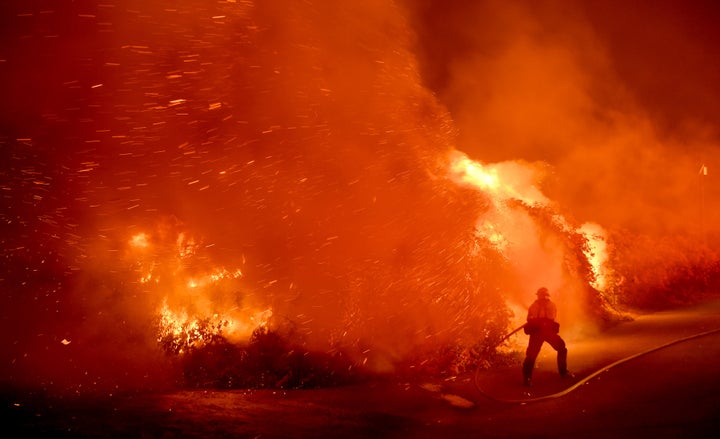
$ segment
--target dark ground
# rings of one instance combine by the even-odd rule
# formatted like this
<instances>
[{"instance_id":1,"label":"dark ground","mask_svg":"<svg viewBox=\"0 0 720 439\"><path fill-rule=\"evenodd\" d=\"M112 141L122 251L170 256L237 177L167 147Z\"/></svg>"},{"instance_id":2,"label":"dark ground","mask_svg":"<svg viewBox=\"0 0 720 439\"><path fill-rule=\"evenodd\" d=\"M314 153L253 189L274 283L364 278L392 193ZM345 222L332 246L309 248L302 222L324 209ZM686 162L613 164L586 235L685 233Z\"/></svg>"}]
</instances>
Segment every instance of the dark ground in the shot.
<instances>
[{"instance_id":1,"label":"dark ground","mask_svg":"<svg viewBox=\"0 0 720 439\"><path fill-rule=\"evenodd\" d=\"M104 398L44 398L32 392L8 391L3 394L4 429L15 437L38 436L103 438L112 437L166 438L190 437L195 438L233 437L250 438L355 438L378 437L401 438L477 437L490 438L518 437L603 438L715 438L720 428L720 331L654 351L609 369L563 397L532 403L501 403L487 397L476 388L471 373L451 381L414 383L388 380L343 387L313 390L179 391L167 393L117 395ZM720 302L715 301L701 306L640 316L631 322L623 323L593 339L568 341L570 364L577 381L618 360L691 335L720 328ZM521 387L517 367L480 373L478 381L487 392L498 398L528 398L559 390L566 385L553 371L553 351L546 345L539 359L534 386L529 389Z\"/></svg>"}]
</instances>

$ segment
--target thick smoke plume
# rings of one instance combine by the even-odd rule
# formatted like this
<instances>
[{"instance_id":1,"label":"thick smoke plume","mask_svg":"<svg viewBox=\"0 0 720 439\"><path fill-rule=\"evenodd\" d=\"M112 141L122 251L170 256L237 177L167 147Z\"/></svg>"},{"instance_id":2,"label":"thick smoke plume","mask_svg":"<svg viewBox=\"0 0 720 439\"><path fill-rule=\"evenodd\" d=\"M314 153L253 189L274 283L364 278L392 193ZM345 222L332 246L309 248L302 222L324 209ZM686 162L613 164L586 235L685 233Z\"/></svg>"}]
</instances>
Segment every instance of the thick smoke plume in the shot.
<instances>
[{"instance_id":1,"label":"thick smoke plume","mask_svg":"<svg viewBox=\"0 0 720 439\"><path fill-rule=\"evenodd\" d=\"M5 309L16 311L1 320L9 349L3 371L12 382L82 391L171 384L173 363L158 346L159 338L176 353L191 344L192 321L187 315L205 319L203 330L217 326L234 343L246 340L254 328L270 325L305 349L340 356L354 366L384 373L449 345L459 349L489 345L522 317L536 287L550 286L570 331L592 326L593 309L608 299L590 285L598 275L591 268L586 229L602 234L625 260L640 263L660 235L683 234L689 246L715 235L712 179L697 169L714 169L711 145L718 133L706 120L711 104L676 126L667 126L669 112L652 108L620 68L601 6L581 8L573 3L441 2L394 2L194 1L171 6L158 2L63 2L52 8L30 1L8 14L0 74L13 104L3 108L4 200ZM616 293L635 265L621 267L607 292ZM179 321L186 332L172 332Z\"/></svg>"},{"instance_id":2,"label":"thick smoke plume","mask_svg":"<svg viewBox=\"0 0 720 439\"><path fill-rule=\"evenodd\" d=\"M718 16L718 9L701 3L686 7L673 2L659 2L650 8L618 2L548 2L454 1L438 4L429 1L413 8L418 25L424 78L450 110L459 132L459 147L476 159L487 162L518 160L549 163L553 175L545 182L546 194L577 220L598 222L608 228L626 228L637 233L666 234L716 232L717 207L708 201L716 196L715 182L718 101L709 97L718 89L717 30L712 23ZM706 177L701 174L703 164L711 171ZM709 192L700 197L700 188Z\"/></svg>"}]
</instances>

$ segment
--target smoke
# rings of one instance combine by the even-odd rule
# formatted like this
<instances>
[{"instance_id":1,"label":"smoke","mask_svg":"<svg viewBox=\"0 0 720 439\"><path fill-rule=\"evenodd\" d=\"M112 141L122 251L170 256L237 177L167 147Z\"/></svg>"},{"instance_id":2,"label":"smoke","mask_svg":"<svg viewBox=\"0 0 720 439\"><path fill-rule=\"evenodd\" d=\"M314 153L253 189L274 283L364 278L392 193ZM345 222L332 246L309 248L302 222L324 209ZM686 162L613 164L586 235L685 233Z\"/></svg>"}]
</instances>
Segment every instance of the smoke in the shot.
<instances>
[{"instance_id":1,"label":"smoke","mask_svg":"<svg viewBox=\"0 0 720 439\"><path fill-rule=\"evenodd\" d=\"M6 377L44 387L63 386L79 391L135 386L150 387L172 380L173 367L157 346L158 312L169 306L171 311L252 324L270 309L274 320L288 323L305 348L346 355L352 362L386 372L424 346L469 345L505 331L512 308L520 319L537 286L549 286L571 326L583 318L588 262L572 242L581 223L659 234L697 231L699 214L708 232L717 213L709 201L698 209L698 169L702 162L714 170L710 146L717 132L700 116L712 113L710 105L675 129L659 125L670 112L648 107L651 93L639 94L628 70L618 69L618 51L599 18L573 3L440 2L309 2L191 1L172 6L140 0L118 3L65 2L52 11L30 1L11 15L15 19L2 36L8 47L0 68L16 107L2 109L7 126L0 139L8 158L4 168L4 257L11 262L1 281L12 291L4 303L17 312L1 321L9 346ZM491 167L514 192L507 196L460 182L450 172L459 151Z\"/></svg>"},{"instance_id":2,"label":"smoke","mask_svg":"<svg viewBox=\"0 0 720 439\"><path fill-rule=\"evenodd\" d=\"M717 17L718 9L702 3L686 8L668 1L649 7L611 2L481 2L413 3L419 34L419 44L425 80L451 112L459 132L458 147L480 161L491 162L510 160L542 161L552 165L552 174L543 186L547 196L560 204L564 212L579 221L596 221L607 228L622 228L659 235L670 233L698 233L701 203L697 193L702 182L697 173L703 163L716 166L712 145L717 142L717 100L710 97L717 84L718 62L705 56L715 51L711 16ZM716 219L717 208L706 204L701 215Z\"/></svg>"},{"instance_id":3,"label":"smoke","mask_svg":"<svg viewBox=\"0 0 720 439\"><path fill-rule=\"evenodd\" d=\"M152 387L173 378L173 362L163 362L156 338L158 315L166 304L174 314L237 320L242 312L271 310L275 320L289 323L305 349L344 353L352 362L385 371L420 345L470 342L492 323L502 328L504 309L497 288L472 270L473 223L489 202L482 193L460 188L446 177L454 133L449 115L422 84L410 45L411 32L400 9L381 1L353 5L286 2L193 2L174 9L147 2L96 5L74 4L59 12L30 9L19 15L31 21L32 46L78 63L55 76L38 73L42 67L25 60L48 84L51 96L30 110L52 136L25 125L22 137L35 151L53 159L33 168L24 154L14 157L14 176L27 186L7 189L16 213L34 187L29 178L46 179L51 189L26 215L32 225L36 212L45 211L50 230L24 239L52 242L61 254L61 286L48 293L60 309L43 331L34 325L14 337L8 376L13 380L83 391L131 386ZM225 273L240 273L201 288L196 280ZM29 307L21 311L25 317L50 314ZM92 44L81 39L83 32L99 37ZM46 36L63 23L56 41ZM66 26L65 19L84 27Z\"/></svg>"}]
</instances>

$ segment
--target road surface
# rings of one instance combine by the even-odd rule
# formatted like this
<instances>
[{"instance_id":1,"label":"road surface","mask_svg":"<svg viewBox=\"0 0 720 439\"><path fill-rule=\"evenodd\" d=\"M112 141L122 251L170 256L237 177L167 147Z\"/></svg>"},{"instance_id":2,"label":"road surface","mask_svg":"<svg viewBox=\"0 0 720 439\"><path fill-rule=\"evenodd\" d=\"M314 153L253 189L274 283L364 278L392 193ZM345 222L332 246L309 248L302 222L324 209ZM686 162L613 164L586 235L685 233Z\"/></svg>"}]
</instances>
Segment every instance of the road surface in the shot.
<instances>
[{"instance_id":1,"label":"road surface","mask_svg":"<svg viewBox=\"0 0 720 439\"><path fill-rule=\"evenodd\" d=\"M5 426L19 437L33 434L56 437L214 438L219 437L262 438L464 438L469 437L512 438L715 438L720 426L720 331L657 350L611 368L564 396L534 403L502 403L488 397L476 386L473 373L438 382L401 382L390 380L327 389L290 390L179 391L167 393L120 395L101 399L76 398L51 399L15 393L3 395ZM696 334L720 329L720 302L710 302L701 306L640 316L595 337L568 341L570 367L578 377L587 376L623 358ZM492 387L493 397L513 399L524 392L530 397L564 385L555 374L553 351L545 345L535 373L535 387L522 388L519 369L482 372L479 381L502 384Z\"/></svg>"}]
</instances>

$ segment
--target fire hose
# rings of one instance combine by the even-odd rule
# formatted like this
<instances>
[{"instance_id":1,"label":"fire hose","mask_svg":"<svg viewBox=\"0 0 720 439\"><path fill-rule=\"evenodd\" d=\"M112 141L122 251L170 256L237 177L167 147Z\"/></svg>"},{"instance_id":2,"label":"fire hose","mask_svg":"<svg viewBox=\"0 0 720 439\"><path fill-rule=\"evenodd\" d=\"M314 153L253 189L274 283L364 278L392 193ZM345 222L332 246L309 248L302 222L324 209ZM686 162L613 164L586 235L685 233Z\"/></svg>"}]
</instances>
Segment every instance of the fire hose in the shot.
<instances>
[{"instance_id":1,"label":"fire hose","mask_svg":"<svg viewBox=\"0 0 720 439\"><path fill-rule=\"evenodd\" d=\"M510 337L522 329L527 325L525 324L524 324L519 327L515 329L509 333L504 336L493 348L495 348L501 344Z\"/></svg>"},{"instance_id":2,"label":"fire hose","mask_svg":"<svg viewBox=\"0 0 720 439\"><path fill-rule=\"evenodd\" d=\"M474 385L481 394L487 398L495 401L504 403L521 404L544 401L561 397L566 395L603 373L608 371L614 367L659 350L667 348L671 346L720 332L720 328L715 329L677 339L621 359L599 369L592 373L565 389L559 392L547 395L532 398L520 399L505 399L493 396L483 390L479 382L479 378L482 372L480 365L476 370L474 378ZM526 325L523 325L504 336L494 347L497 347L514 334Z\"/></svg>"}]
</instances>

